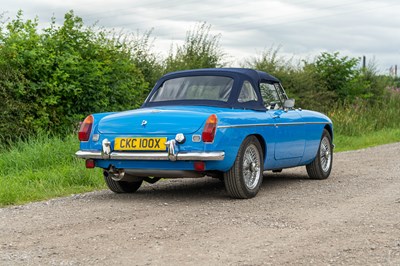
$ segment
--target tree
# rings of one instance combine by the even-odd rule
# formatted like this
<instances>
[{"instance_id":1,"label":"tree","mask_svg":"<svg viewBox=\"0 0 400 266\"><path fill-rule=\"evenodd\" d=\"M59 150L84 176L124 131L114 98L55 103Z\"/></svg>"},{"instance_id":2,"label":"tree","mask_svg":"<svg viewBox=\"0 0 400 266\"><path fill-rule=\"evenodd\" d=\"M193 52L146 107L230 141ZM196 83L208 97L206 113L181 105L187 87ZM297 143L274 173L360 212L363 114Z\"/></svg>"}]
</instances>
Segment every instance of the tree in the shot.
<instances>
[{"instance_id":1,"label":"tree","mask_svg":"<svg viewBox=\"0 0 400 266\"><path fill-rule=\"evenodd\" d=\"M223 65L222 61L224 56L219 44L220 35L211 35L210 32L211 26L205 23L200 24L192 31L187 31L185 42L182 46L177 46L175 54L172 48L165 62L165 66L166 72L180 70L202 68L209 68L222 67Z\"/></svg>"},{"instance_id":2,"label":"tree","mask_svg":"<svg viewBox=\"0 0 400 266\"><path fill-rule=\"evenodd\" d=\"M324 52L316 58L315 64L316 72L320 79L328 89L330 91L335 92L340 101L350 100L350 101L363 94L368 85L365 79L362 78L362 72L357 66L359 65L360 59L354 58L350 58L346 56L340 57L339 52L331 53Z\"/></svg>"},{"instance_id":3,"label":"tree","mask_svg":"<svg viewBox=\"0 0 400 266\"><path fill-rule=\"evenodd\" d=\"M142 92L147 96L150 90L155 84L158 79L162 76L163 72L163 67L161 58L159 54L153 52L153 44L154 38L151 37L152 29L141 34L138 30L136 33L132 34L117 36L119 37L115 39L122 39L121 43L129 50L134 64L141 72L145 80L150 87Z\"/></svg>"},{"instance_id":4,"label":"tree","mask_svg":"<svg viewBox=\"0 0 400 266\"><path fill-rule=\"evenodd\" d=\"M281 81L283 86L290 97L296 99L296 106L304 108L322 111L326 111L327 109L332 103L333 92L329 92L327 88L321 83L316 71L315 65L303 60L294 65L293 59L286 59L282 56L279 56L280 47L272 47L260 53L260 55L247 60L243 66L259 70L264 71L276 77Z\"/></svg>"}]
</instances>

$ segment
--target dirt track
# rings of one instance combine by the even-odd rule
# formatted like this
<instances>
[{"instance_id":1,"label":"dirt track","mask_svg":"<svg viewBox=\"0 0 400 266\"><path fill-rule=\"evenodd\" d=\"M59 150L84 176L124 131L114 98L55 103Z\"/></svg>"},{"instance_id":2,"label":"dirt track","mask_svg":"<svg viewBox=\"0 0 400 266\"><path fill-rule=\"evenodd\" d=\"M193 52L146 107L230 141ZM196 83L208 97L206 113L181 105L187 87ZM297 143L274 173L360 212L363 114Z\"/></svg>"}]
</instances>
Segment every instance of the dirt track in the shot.
<instances>
[{"instance_id":1,"label":"dirt track","mask_svg":"<svg viewBox=\"0 0 400 266\"><path fill-rule=\"evenodd\" d=\"M102 191L9 208L0 209L0 265L94 265L266 265L270 264L317 265L400 265L400 143L357 151L335 154L333 172L329 179L321 181L309 180L303 167L284 171L279 174L268 174L257 197L250 200L233 200L228 198L221 182L213 179L195 179L173 180L142 187L135 195L117 195L107 191Z\"/></svg>"}]
</instances>

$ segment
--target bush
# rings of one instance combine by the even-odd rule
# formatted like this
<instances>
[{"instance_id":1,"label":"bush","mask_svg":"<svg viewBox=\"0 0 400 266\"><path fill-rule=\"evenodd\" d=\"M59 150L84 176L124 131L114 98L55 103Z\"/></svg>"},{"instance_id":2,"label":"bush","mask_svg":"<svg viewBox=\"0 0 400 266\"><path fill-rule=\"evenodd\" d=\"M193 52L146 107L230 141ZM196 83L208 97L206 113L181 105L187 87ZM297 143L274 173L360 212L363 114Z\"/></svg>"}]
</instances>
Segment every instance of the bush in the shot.
<instances>
[{"instance_id":1,"label":"bush","mask_svg":"<svg viewBox=\"0 0 400 266\"><path fill-rule=\"evenodd\" d=\"M169 56L165 59L165 72L170 72L180 70L203 68L209 68L222 67L223 65L222 61L224 56L219 44L220 35L211 35L210 32L211 26L205 23L201 23L192 31L188 31L186 37L184 45L176 47L176 52L171 48Z\"/></svg>"},{"instance_id":2,"label":"bush","mask_svg":"<svg viewBox=\"0 0 400 266\"><path fill-rule=\"evenodd\" d=\"M133 62L143 75L146 82L149 86L147 89L143 90L143 97L147 97L150 90L155 84L158 79L162 76L164 72L164 68L162 60L159 60L160 56L152 51L152 46L151 35L152 31L148 31L143 34L137 33L132 35L130 40L124 38L124 43L127 44L127 48L131 51Z\"/></svg>"},{"instance_id":3,"label":"bush","mask_svg":"<svg viewBox=\"0 0 400 266\"><path fill-rule=\"evenodd\" d=\"M254 57L246 61L244 66L268 72L280 79L289 96L296 99L296 106L321 111L327 113L339 103L341 106L355 103L360 104L360 103L372 105L378 104L382 104L385 96L386 88L390 85L392 81L386 77L379 76L374 65L370 64L366 69L357 68L360 59L345 57L341 57L339 53L322 53L310 62L304 60L296 64L294 64L292 59L288 60L278 56L279 49L272 48L261 53L258 57Z\"/></svg>"},{"instance_id":4,"label":"bush","mask_svg":"<svg viewBox=\"0 0 400 266\"><path fill-rule=\"evenodd\" d=\"M242 67L254 68L268 73L279 78L288 95L296 100L296 106L304 108L322 111L325 111L333 104L335 93L329 91L327 87L321 81L316 71L315 64L304 61L295 64L291 58L289 60L279 56L279 52L280 48L271 47L270 49L264 51L258 56L251 58L244 63ZM314 99L320 99L317 101Z\"/></svg>"},{"instance_id":5,"label":"bush","mask_svg":"<svg viewBox=\"0 0 400 266\"><path fill-rule=\"evenodd\" d=\"M143 90L147 89L148 84L144 79L142 72L137 68L133 59L131 47L116 38L109 38L109 32L97 29L84 27L82 19L76 16L71 10L65 16L63 25L57 28L54 19L49 28L44 29L43 33L37 33L38 19L23 21L22 12L18 13L17 18L1 28L0 68L1 72L0 93L7 102L4 107L2 119L0 123L0 134L5 142L21 136L42 131L58 134L67 132L72 130L75 124L85 116L94 112L115 111L139 107L144 99ZM8 128L12 124L13 130Z\"/></svg>"},{"instance_id":6,"label":"bush","mask_svg":"<svg viewBox=\"0 0 400 266\"><path fill-rule=\"evenodd\" d=\"M12 68L3 62L0 62L0 99L2 99L2 103L0 105L0 112L1 116L0 125L0 143L8 143L12 140L31 134L32 132L31 128L27 124L26 114L30 113L31 106L24 103L18 96L18 91L22 90L26 83L26 81L21 72L17 69Z\"/></svg>"}]
</instances>

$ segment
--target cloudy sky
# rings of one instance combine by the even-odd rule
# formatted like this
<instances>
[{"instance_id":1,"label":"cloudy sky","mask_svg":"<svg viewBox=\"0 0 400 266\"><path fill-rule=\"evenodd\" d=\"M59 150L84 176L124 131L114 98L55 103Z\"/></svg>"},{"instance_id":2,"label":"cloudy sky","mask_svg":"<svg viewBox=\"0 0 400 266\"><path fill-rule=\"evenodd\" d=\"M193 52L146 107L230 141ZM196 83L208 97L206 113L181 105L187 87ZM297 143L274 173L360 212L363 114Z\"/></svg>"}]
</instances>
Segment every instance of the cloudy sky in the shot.
<instances>
[{"instance_id":1,"label":"cloudy sky","mask_svg":"<svg viewBox=\"0 0 400 266\"><path fill-rule=\"evenodd\" d=\"M382 73L388 73L391 66L400 65L400 0L382 0L378 1L358 0L244 0L188 0L184 1L172 0L66 0L62 1L52 0L0 0L0 13L6 12L5 17L14 17L19 8L23 10L25 18L39 17L40 23L45 26L53 15L61 23L64 14L71 9L84 20L85 24L90 25L96 22L101 26L117 29L122 29L126 32L143 32L153 29L152 36L155 37L154 50L162 55L166 55L172 44L181 44L188 30L193 30L198 23L205 21L211 25L213 34L221 34L220 44L226 54L231 65L236 66L245 59L254 56L271 47L280 47L281 56L310 59L324 51L332 52L339 51L343 55L358 57L365 55L368 60L373 60Z\"/></svg>"}]
</instances>

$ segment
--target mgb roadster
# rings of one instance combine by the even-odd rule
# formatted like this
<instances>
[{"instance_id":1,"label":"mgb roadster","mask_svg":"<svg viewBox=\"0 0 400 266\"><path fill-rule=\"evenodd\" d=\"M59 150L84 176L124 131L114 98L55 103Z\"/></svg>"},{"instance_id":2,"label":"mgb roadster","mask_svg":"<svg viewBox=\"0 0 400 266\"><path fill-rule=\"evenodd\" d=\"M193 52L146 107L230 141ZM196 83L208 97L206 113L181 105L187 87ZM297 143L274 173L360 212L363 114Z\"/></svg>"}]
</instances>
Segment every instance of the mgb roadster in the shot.
<instances>
[{"instance_id":1,"label":"mgb roadster","mask_svg":"<svg viewBox=\"0 0 400 266\"><path fill-rule=\"evenodd\" d=\"M77 157L85 159L87 168L99 167L103 169L105 181L111 191L118 193L132 193L138 190L143 181L153 183L162 178L216 177L222 180L229 195L233 198L252 198L259 192L265 171L279 172L286 167L306 166L309 177L313 179L326 179L331 173L333 157L333 130L332 121L323 114L294 107L294 99L289 99L278 79L264 72L250 69L234 68L221 68L180 71L167 74L159 79L143 104L139 109L120 112L91 114L83 122L79 130L80 150L75 153Z\"/></svg>"}]
</instances>

